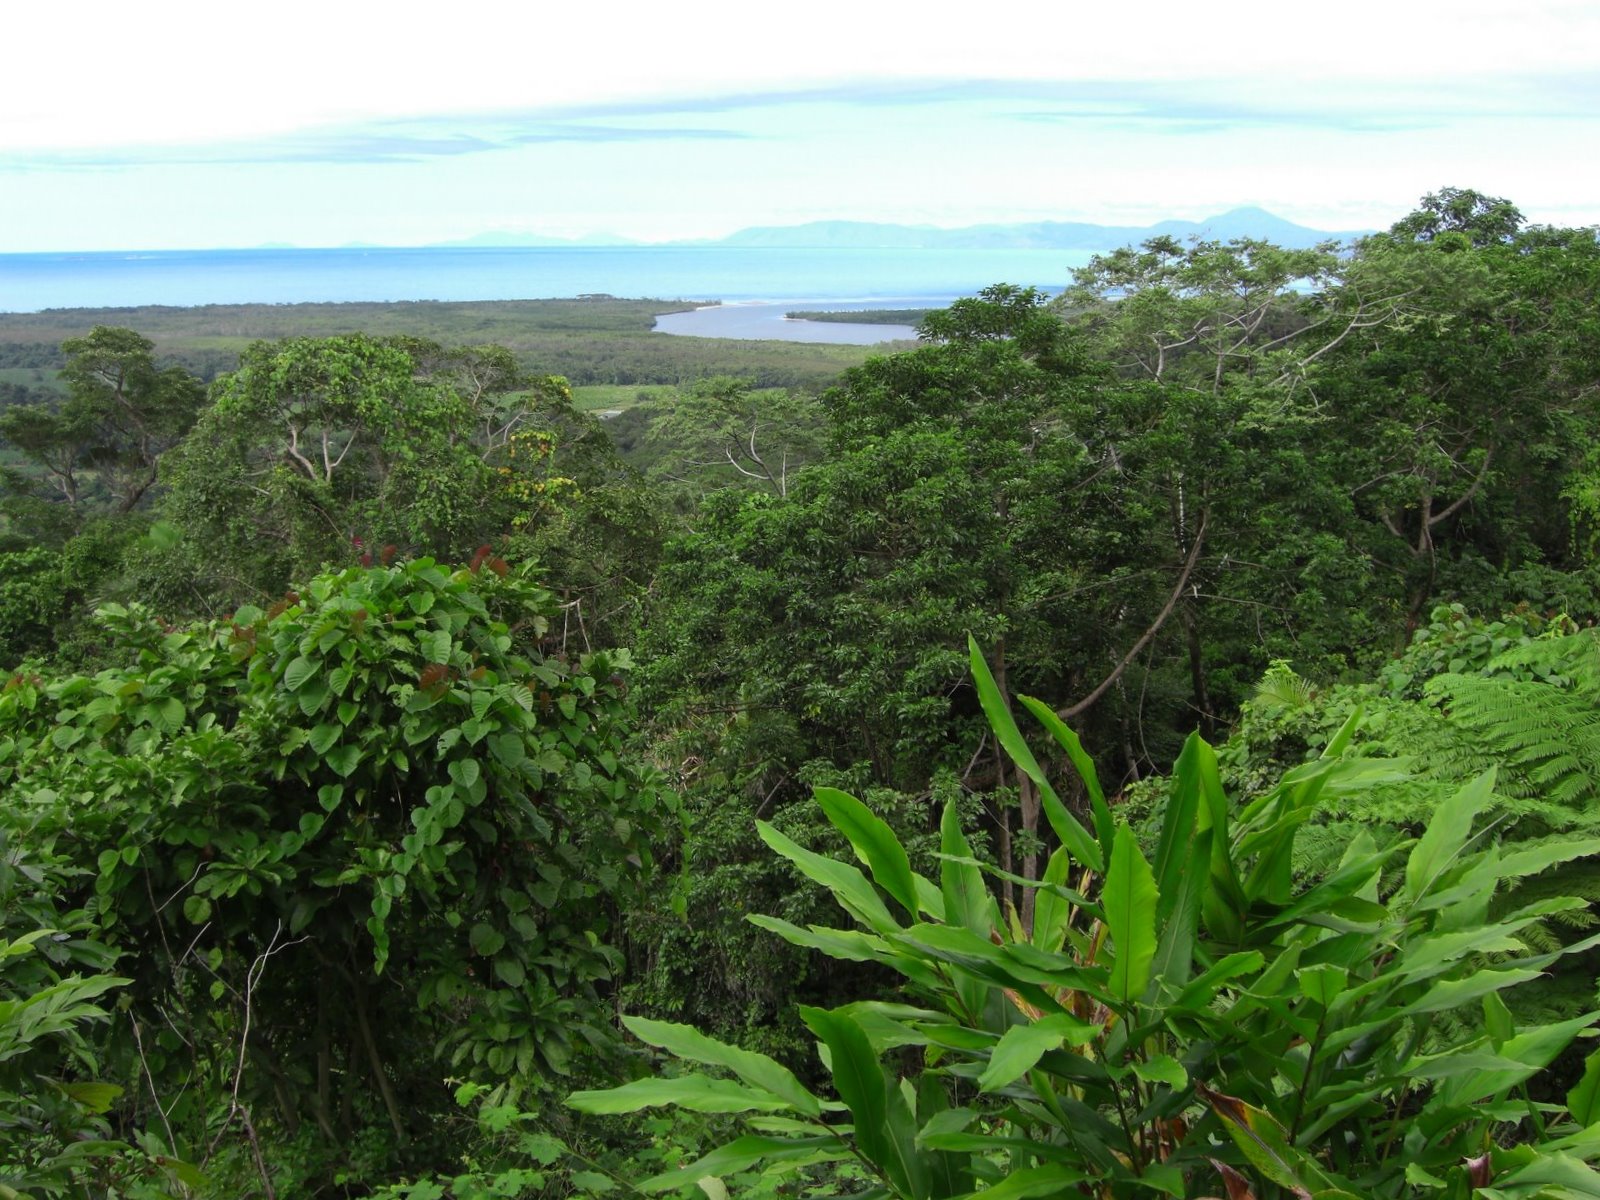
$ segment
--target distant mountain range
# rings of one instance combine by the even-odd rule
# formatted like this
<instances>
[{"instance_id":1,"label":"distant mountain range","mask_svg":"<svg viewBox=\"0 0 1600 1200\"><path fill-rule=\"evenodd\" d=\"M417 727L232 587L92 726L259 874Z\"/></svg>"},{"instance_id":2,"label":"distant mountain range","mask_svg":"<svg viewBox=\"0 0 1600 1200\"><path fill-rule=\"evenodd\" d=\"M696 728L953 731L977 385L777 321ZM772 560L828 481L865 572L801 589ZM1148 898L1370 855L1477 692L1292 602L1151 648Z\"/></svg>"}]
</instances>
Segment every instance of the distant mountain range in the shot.
<instances>
[{"instance_id":1,"label":"distant mountain range","mask_svg":"<svg viewBox=\"0 0 1600 1200\"><path fill-rule=\"evenodd\" d=\"M512 247L606 247L633 246L660 243L645 243L610 234L594 234L576 238L563 238L527 233L505 232L487 232L465 238L430 244L436 247L458 248L489 247L505 248Z\"/></svg>"},{"instance_id":2,"label":"distant mountain range","mask_svg":"<svg viewBox=\"0 0 1600 1200\"><path fill-rule=\"evenodd\" d=\"M1047 221L1012 224L983 224L951 229L930 226L848 221L821 221L791 226L745 228L722 238L646 243L609 235L567 239L517 233L486 233L437 245L455 247L496 247L541 246L559 247L648 245L758 248L877 249L1012 249L1108 251L1159 236L1172 236L1181 240L1193 236L1223 240L1245 237L1261 239L1289 247L1307 247L1326 240L1345 241L1373 231L1324 231L1300 225L1257 207L1242 207L1199 221L1169 220L1146 226L1111 226L1088 223Z\"/></svg>"}]
</instances>

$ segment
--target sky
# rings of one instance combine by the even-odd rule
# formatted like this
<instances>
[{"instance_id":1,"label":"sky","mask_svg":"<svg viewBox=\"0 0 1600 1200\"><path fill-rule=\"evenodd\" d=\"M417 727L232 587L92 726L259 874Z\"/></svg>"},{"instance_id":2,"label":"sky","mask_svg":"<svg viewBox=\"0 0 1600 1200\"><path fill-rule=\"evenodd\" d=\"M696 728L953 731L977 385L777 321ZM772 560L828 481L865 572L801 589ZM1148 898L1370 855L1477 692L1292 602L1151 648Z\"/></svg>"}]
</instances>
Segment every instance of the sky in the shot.
<instances>
[{"instance_id":1,"label":"sky","mask_svg":"<svg viewBox=\"0 0 1600 1200\"><path fill-rule=\"evenodd\" d=\"M407 10L352 0L277 0L271 5L81 0L74 6L17 5L7 15L8 64L0 76L0 252L433 243L495 232L574 237L604 233L645 240L720 236L743 227L838 219L949 226L1044 219L1138 225L1254 204L1321 230L1385 227L1441 186L1470 187L1514 200L1533 221L1567 225L1600 223L1600 5L1593 1L1353 0L1334 6L1239 1L1222 6L1130 0L1101 5L1005 0L978 6L896 0L563 4L461 0Z\"/></svg>"}]
</instances>

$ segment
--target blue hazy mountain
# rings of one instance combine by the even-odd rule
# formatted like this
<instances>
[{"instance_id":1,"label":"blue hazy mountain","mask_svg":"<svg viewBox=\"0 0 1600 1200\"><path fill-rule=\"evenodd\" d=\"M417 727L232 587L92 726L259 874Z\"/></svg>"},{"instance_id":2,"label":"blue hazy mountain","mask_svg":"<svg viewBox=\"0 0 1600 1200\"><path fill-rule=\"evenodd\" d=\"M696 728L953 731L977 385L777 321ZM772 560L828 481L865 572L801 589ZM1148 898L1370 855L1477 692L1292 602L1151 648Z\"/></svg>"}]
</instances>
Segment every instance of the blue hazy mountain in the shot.
<instances>
[{"instance_id":1,"label":"blue hazy mountain","mask_svg":"<svg viewBox=\"0 0 1600 1200\"><path fill-rule=\"evenodd\" d=\"M1181 240L1193 236L1222 240L1245 237L1261 239L1290 247L1311 246L1324 241L1344 241L1372 231L1323 231L1296 224L1257 207L1242 207L1199 221L1169 220L1146 226L1112 226L1089 223L1047 221L1013 224L984 224L952 229L929 226L846 221L822 221L792 226L746 228L721 239L702 241L695 244L746 247L930 249L1048 249L1106 251L1166 234Z\"/></svg>"},{"instance_id":2,"label":"blue hazy mountain","mask_svg":"<svg viewBox=\"0 0 1600 1200\"><path fill-rule=\"evenodd\" d=\"M523 232L490 232L433 244L440 247L459 248L682 246L748 248L991 250L1068 250L1107 251L1167 234L1182 240L1192 236L1222 240L1245 237L1267 240L1288 247L1304 247L1330 240L1343 242L1372 230L1328 231L1302 226L1257 207L1240 207L1199 221L1169 220L1146 226L1118 226L1076 222L1047 221L1007 224L982 224L958 228L854 221L820 221L787 226L749 227L721 238L647 242L601 233L570 239Z\"/></svg>"},{"instance_id":3,"label":"blue hazy mountain","mask_svg":"<svg viewBox=\"0 0 1600 1200\"><path fill-rule=\"evenodd\" d=\"M476 247L495 248L539 247L573 248L582 247L623 247L643 244L634 240L606 233L597 233L575 238L556 237L524 232L492 231L453 240L431 243L432 246L446 248L472 248Z\"/></svg>"}]
</instances>

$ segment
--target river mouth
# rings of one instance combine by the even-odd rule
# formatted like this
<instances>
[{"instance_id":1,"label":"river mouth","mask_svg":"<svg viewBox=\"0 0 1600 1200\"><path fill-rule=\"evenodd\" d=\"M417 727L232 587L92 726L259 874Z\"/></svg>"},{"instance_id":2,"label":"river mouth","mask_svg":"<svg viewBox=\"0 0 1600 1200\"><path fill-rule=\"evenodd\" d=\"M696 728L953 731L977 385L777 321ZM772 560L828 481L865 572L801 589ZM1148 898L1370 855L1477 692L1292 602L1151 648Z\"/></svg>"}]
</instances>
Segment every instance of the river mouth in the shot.
<instances>
[{"instance_id":1,"label":"river mouth","mask_svg":"<svg viewBox=\"0 0 1600 1200\"><path fill-rule=\"evenodd\" d=\"M791 320L785 315L792 311L863 311L888 308L943 307L956 297L951 296L839 301L825 300L745 301L710 306L658 316L653 329L658 332L680 336L862 345L915 340L916 330L909 325L825 321Z\"/></svg>"}]
</instances>

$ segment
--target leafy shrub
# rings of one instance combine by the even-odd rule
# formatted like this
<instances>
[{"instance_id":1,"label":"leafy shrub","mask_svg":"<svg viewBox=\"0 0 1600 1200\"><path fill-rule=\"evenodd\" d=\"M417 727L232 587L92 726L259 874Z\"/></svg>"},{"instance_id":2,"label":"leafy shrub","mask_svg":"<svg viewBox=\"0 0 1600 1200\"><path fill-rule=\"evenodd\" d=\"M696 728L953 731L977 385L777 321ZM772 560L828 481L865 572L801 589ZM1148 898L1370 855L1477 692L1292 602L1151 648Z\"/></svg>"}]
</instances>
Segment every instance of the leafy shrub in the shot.
<instances>
[{"instance_id":1,"label":"leafy shrub","mask_svg":"<svg viewBox=\"0 0 1600 1200\"><path fill-rule=\"evenodd\" d=\"M1343 756L1357 721L1350 720L1319 758L1287 773L1269 792L1241 808L1224 796L1212 748L1193 736L1176 766L1153 860L1105 804L1090 760L1047 707L1023 697L1077 767L1092 801L1092 835L1059 803L973 647L973 670L996 736L1040 787L1046 814L1062 843L1037 888L1032 928L995 905L952 806L946 810L939 881L916 874L890 828L850 795L819 788L816 802L867 870L811 853L764 825L763 839L837 899L854 928L801 927L767 917L755 921L791 941L837 958L878 962L904 977L906 997L803 1010L838 1099L816 1094L775 1061L668 1022L625 1019L643 1041L735 1077L693 1072L570 1097L581 1111L616 1114L658 1105L743 1114L750 1131L689 1164L638 1183L643 1192L665 1192L760 1163L780 1173L818 1162L860 1162L871 1170L875 1194L929 1200L981 1191L994 1199L1079 1193L1108 1196L1396 1197L1438 1191L1442 1196L1549 1197L1597 1194L1600 1177L1586 1162L1600 1155L1600 1053L1561 1105L1536 1101L1532 1083L1600 1014L1518 1028L1500 994L1536 977L1565 952L1534 953L1519 935L1543 917L1584 903L1555 897L1504 913L1493 908L1501 885L1600 850L1595 839L1506 851L1472 833L1494 790L1490 772L1452 794L1419 838L1383 848L1358 835L1326 878L1297 886L1292 870L1295 836L1330 788L1359 789L1391 768ZM1446 1018L1468 1008L1483 1013L1476 1032Z\"/></svg>"},{"instance_id":2,"label":"leafy shrub","mask_svg":"<svg viewBox=\"0 0 1600 1200\"><path fill-rule=\"evenodd\" d=\"M105 936L129 953L133 1015L155 1031L148 1066L187 1156L268 1137L310 1138L334 1162L373 1124L389 1131L371 1170L449 1155L428 1115L446 1099L443 1073L528 1079L568 1072L613 1044L604 1003L621 956L610 944L616 911L649 876L652 838L673 807L652 771L628 754L627 654L597 653L574 661L541 652L553 599L525 572L483 555L471 568L450 571L428 559L320 575L266 610L242 608L229 620L170 628L136 607L102 611L122 664L90 676L16 676L0 696L0 778L13 800L3 821L91 873L94 909ZM233 1097L209 1112L204 1097Z\"/></svg>"}]
</instances>

